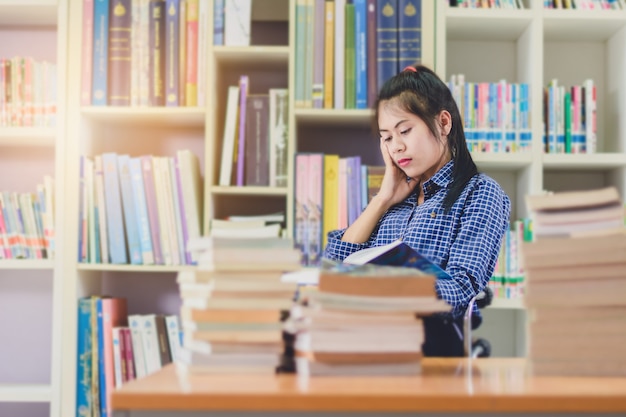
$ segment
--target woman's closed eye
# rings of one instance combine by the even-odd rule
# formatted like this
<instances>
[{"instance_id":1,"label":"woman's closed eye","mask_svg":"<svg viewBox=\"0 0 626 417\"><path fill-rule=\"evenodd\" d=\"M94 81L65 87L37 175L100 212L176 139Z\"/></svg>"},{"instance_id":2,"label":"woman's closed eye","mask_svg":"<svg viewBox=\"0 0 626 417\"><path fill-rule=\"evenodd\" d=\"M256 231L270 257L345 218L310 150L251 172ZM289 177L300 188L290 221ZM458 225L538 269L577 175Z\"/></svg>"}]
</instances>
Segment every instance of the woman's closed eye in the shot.
<instances>
[{"instance_id":1,"label":"woman's closed eye","mask_svg":"<svg viewBox=\"0 0 626 417\"><path fill-rule=\"evenodd\" d=\"M403 136L408 134L409 132L410 134L411 128L406 128L408 129L405 129L399 132Z\"/></svg>"}]
</instances>

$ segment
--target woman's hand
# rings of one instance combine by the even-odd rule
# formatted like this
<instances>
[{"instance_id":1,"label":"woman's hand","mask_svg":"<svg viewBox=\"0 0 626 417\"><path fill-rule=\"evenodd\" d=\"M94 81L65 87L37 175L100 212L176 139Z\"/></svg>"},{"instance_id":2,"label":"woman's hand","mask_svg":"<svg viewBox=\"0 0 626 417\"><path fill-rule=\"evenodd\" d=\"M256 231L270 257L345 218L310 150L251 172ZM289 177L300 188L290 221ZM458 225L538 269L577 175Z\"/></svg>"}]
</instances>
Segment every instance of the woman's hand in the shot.
<instances>
[{"instance_id":1,"label":"woman's hand","mask_svg":"<svg viewBox=\"0 0 626 417\"><path fill-rule=\"evenodd\" d=\"M388 208L406 199L415 188L416 184L414 179L407 180L406 174L394 162L389 152L388 145L385 141L380 140L380 148L385 164L385 173L379 191L375 197L385 202Z\"/></svg>"}]
</instances>

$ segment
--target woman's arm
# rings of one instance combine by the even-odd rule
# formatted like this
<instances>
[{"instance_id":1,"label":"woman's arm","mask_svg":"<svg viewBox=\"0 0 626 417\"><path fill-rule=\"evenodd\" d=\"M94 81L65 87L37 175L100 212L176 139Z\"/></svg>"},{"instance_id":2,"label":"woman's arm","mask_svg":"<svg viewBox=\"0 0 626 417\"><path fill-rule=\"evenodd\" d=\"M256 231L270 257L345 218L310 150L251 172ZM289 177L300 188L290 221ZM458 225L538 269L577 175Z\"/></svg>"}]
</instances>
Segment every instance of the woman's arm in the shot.
<instances>
[{"instance_id":1,"label":"woman's arm","mask_svg":"<svg viewBox=\"0 0 626 417\"><path fill-rule=\"evenodd\" d=\"M509 224L510 206L510 199L494 181L485 181L480 184L467 199L460 222L460 229L450 249L450 255L445 269L451 276L453 280L437 280L436 287L438 294L453 307L452 312L455 317L462 316L466 307L471 299L485 288L493 272L500 249L503 236Z\"/></svg>"}]
</instances>

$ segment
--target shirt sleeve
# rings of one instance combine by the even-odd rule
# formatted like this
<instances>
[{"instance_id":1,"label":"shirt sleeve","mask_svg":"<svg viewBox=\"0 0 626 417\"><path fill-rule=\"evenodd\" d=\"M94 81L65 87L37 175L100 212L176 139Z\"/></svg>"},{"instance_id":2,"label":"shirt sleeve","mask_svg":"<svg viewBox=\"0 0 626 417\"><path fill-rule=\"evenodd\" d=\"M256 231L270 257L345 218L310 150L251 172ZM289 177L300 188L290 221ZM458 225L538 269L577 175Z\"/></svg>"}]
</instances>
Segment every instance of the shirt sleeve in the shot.
<instances>
[{"instance_id":1,"label":"shirt sleeve","mask_svg":"<svg viewBox=\"0 0 626 417\"><path fill-rule=\"evenodd\" d=\"M489 181L484 181L479 183L477 187L469 196L460 219L460 228L451 246L449 258L445 269L451 276L452 280L438 280L435 285L439 295L452 306L452 314L456 317L462 317L466 308L472 298L485 288L494 270L500 249L502 238L508 226L510 211L510 201L508 197L497 184Z\"/></svg>"},{"instance_id":2,"label":"shirt sleeve","mask_svg":"<svg viewBox=\"0 0 626 417\"><path fill-rule=\"evenodd\" d=\"M343 261L346 257L355 252L370 246L370 241L362 243L357 243L345 242L341 240L346 230L347 229L342 229L338 230L335 230L328 233L328 242L324 252L324 258L336 261Z\"/></svg>"}]
</instances>

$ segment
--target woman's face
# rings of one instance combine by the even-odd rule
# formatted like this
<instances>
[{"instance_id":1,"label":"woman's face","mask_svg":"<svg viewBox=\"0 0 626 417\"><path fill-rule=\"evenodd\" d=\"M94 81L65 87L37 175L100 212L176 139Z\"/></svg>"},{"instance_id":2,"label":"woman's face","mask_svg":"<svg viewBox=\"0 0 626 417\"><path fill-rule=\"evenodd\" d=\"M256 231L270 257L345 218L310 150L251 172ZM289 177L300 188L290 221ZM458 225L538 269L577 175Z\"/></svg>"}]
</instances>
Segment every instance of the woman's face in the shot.
<instances>
[{"instance_id":1,"label":"woman's face","mask_svg":"<svg viewBox=\"0 0 626 417\"><path fill-rule=\"evenodd\" d=\"M422 119L403 109L392 100L380 102L378 121L380 139L388 151L393 162L411 178L424 182L430 178L450 160L450 153L448 149L446 137L450 130L451 124L450 114L446 111L442 111L437 117L436 123L438 135L434 136Z\"/></svg>"}]
</instances>

